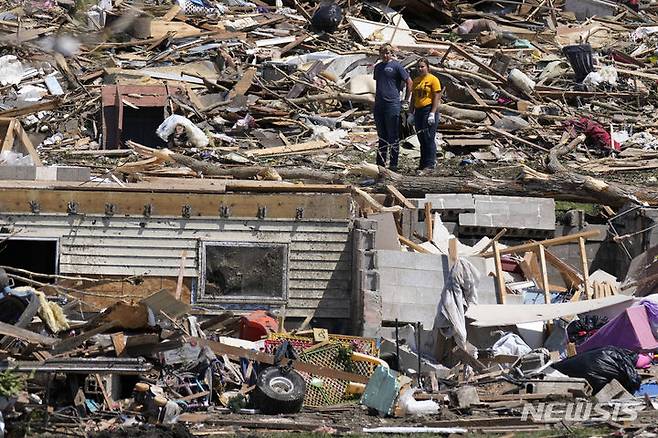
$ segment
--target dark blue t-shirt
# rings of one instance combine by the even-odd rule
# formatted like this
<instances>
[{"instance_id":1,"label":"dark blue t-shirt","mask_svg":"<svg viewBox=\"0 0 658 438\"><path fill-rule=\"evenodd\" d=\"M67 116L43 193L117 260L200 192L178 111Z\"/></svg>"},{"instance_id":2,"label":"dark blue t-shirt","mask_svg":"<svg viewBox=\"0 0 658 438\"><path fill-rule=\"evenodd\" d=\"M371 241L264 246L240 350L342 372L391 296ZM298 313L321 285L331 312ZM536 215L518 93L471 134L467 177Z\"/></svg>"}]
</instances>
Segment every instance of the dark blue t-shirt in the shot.
<instances>
[{"instance_id":1,"label":"dark blue t-shirt","mask_svg":"<svg viewBox=\"0 0 658 438\"><path fill-rule=\"evenodd\" d=\"M393 60L388 62L381 62L376 65L374 69L374 78L376 82L376 87L375 104L381 103L400 105L400 92L403 87L403 83L409 79L409 74L398 61Z\"/></svg>"}]
</instances>

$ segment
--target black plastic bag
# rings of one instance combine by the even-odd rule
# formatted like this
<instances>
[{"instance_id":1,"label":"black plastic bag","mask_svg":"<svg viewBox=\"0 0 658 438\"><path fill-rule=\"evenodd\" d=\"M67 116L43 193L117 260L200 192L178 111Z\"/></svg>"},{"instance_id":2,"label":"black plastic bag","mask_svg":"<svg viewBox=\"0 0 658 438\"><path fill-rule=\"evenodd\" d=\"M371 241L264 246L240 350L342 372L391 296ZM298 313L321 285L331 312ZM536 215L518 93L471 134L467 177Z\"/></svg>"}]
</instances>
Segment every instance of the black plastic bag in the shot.
<instances>
[{"instance_id":1,"label":"black plastic bag","mask_svg":"<svg viewBox=\"0 0 658 438\"><path fill-rule=\"evenodd\" d=\"M328 32L334 32L342 20L342 10L340 6L333 4L328 5L321 5L312 16L311 22L313 27L318 30Z\"/></svg>"},{"instance_id":2,"label":"black plastic bag","mask_svg":"<svg viewBox=\"0 0 658 438\"><path fill-rule=\"evenodd\" d=\"M640 388L641 380L635 368L638 354L631 351L617 347L603 347L597 349L586 351L552 365L553 368L570 377L579 378L585 378L591 385L595 394L615 378L623 387L632 394Z\"/></svg>"},{"instance_id":3,"label":"black plastic bag","mask_svg":"<svg viewBox=\"0 0 658 438\"><path fill-rule=\"evenodd\" d=\"M572 322L567 326L567 333L570 341L578 345L582 343L598 331L603 326L608 323L608 318L604 316L602 317L595 315L589 315L580 317Z\"/></svg>"}]
</instances>

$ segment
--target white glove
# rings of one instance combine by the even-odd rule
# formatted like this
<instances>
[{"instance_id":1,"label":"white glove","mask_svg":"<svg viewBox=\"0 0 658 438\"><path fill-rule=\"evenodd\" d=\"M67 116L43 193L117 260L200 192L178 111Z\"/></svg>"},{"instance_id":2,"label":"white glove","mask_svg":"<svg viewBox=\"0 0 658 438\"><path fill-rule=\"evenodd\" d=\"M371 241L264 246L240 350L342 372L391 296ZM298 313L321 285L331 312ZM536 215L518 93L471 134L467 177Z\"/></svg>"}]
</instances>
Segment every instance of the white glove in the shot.
<instances>
[{"instance_id":1,"label":"white glove","mask_svg":"<svg viewBox=\"0 0 658 438\"><path fill-rule=\"evenodd\" d=\"M428 116L427 121L429 125L434 125L435 123L435 113L431 112L430 112Z\"/></svg>"},{"instance_id":2,"label":"white glove","mask_svg":"<svg viewBox=\"0 0 658 438\"><path fill-rule=\"evenodd\" d=\"M404 111L408 111L409 109L409 102L406 100L401 100L401 110Z\"/></svg>"},{"instance_id":3,"label":"white glove","mask_svg":"<svg viewBox=\"0 0 658 438\"><path fill-rule=\"evenodd\" d=\"M414 125L414 115L413 113L409 113L407 117L407 124L411 126Z\"/></svg>"}]
</instances>

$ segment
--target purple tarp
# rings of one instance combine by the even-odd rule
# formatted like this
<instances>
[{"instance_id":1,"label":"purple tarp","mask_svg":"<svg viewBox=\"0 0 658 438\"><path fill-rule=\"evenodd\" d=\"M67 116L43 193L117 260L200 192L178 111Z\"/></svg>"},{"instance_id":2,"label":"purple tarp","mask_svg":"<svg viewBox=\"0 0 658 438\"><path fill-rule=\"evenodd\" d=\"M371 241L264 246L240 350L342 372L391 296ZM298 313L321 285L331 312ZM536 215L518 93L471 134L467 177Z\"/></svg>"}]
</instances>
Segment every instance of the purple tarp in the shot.
<instances>
[{"instance_id":1,"label":"purple tarp","mask_svg":"<svg viewBox=\"0 0 658 438\"><path fill-rule=\"evenodd\" d=\"M647 310L644 305L638 305L629 308L602 327L593 335L583 343L577 346L578 353L601 347L612 346L616 346L638 352L658 349L658 342L653 334L648 315Z\"/></svg>"}]
</instances>

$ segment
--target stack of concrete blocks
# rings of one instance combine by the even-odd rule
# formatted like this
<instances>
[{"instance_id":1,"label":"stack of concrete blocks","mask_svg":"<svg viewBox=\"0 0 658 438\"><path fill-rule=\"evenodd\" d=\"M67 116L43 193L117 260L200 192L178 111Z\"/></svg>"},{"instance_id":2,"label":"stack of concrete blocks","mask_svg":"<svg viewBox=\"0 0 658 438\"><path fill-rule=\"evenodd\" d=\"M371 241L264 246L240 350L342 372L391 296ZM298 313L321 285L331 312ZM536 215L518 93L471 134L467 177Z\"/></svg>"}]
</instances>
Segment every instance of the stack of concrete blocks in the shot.
<instances>
[{"instance_id":1,"label":"stack of concrete blocks","mask_svg":"<svg viewBox=\"0 0 658 438\"><path fill-rule=\"evenodd\" d=\"M382 324L382 307L381 296L378 290L379 286L378 275L374 262L375 252L375 242L377 230L377 221L365 219L358 219L354 221L353 238L353 297L354 302L352 319L354 333L360 333L368 337L377 336L378 331Z\"/></svg>"},{"instance_id":2,"label":"stack of concrete blocks","mask_svg":"<svg viewBox=\"0 0 658 438\"><path fill-rule=\"evenodd\" d=\"M426 329L432 327L445 281L449 273L448 260L447 256L431 254L385 250L376 250L375 264L379 277L379 291L381 299L383 319L387 321L415 322L420 321Z\"/></svg>"},{"instance_id":3,"label":"stack of concrete blocks","mask_svg":"<svg viewBox=\"0 0 658 438\"><path fill-rule=\"evenodd\" d=\"M555 204L553 199L542 198L458 194L427 194L424 199L417 199L411 200L422 213L427 202L432 203L432 212L439 212L444 222L457 222L456 229L458 235L485 235L494 233L503 228L508 228L506 236L531 238L539 240L552 237L555 229ZM414 229L424 235L424 215L420 213ZM450 226L446 224L447 228L452 231Z\"/></svg>"},{"instance_id":4,"label":"stack of concrete blocks","mask_svg":"<svg viewBox=\"0 0 658 438\"><path fill-rule=\"evenodd\" d=\"M57 181L80 182L88 181L91 178L90 167L62 166L4 166L0 165L0 180Z\"/></svg>"}]
</instances>

